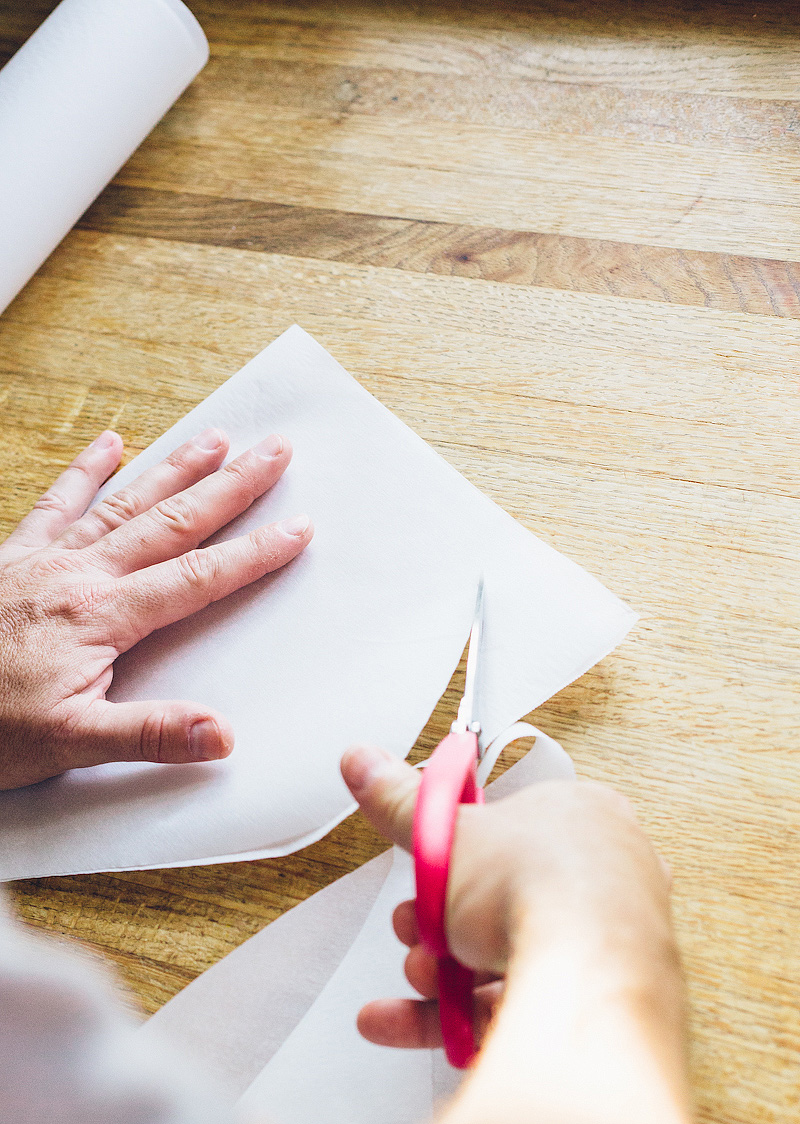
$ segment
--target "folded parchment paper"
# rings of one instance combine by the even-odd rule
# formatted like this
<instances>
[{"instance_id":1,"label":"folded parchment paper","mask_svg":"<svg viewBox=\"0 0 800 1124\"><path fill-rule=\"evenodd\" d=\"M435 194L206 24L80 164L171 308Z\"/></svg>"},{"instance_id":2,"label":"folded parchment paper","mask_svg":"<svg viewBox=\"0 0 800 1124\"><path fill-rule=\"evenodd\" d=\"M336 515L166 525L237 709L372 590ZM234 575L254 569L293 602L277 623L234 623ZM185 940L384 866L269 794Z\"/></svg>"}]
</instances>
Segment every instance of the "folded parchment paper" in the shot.
<instances>
[{"instance_id":1,"label":"folded parchment paper","mask_svg":"<svg viewBox=\"0 0 800 1124\"><path fill-rule=\"evenodd\" d=\"M367 1000L392 995L414 995L403 975L404 950L391 930L391 913L398 902L413 895L413 875L408 857L397 851L385 854L329 886L272 923L190 984L146 1023L138 1034L151 1044L168 1041L202 1064L203 1072L215 1082L228 1106L238 1104L241 1119L298 1124L417 1124L430 1118L435 1105L453 1091L462 1076L448 1066L442 1051L398 1051L374 1046L361 1039L355 1028L356 1013ZM537 781L574 777L571 761L558 744L538 732L533 749L486 791L492 801Z\"/></svg>"},{"instance_id":2,"label":"folded parchment paper","mask_svg":"<svg viewBox=\"0 0 800 1124\"><path fill-rule=\"evenodd\" d=\"M181 0L64 0L0 71L0 313L5 308L208 61L208 45L199 24Z\"/></svg>"},{"instance_id":3,"label":"folded parchment paper","mask_svg":"<svg viewBox=\"0 0 800 1124\"><path fill-rule=\"evenodd\" d=\"M115 489L210 424L228 430L234 456L274 429L286 435L295 447L294 461L278 486L222 532L226 538L273 519L308 510L317 532L308 550L290 566L193 617L149 637L119 661L110 698L189 698L216 706L232 720L238 744L230 760L206 765L117 764L76 771L35 787L0 795L0 879L95 871L159 867L286 854L318 839L354 807L337 771L341 752L354 741L372 741L402 756L409 751L452 675L467 639L479 572L484 572L486 623L480 705L486 741L588 669L620 641L636 618L634 613L582 569L540 541L478 491L365 390L306 333L294 326L125 468L111 484Z\"/></svg>"}]
</instances>

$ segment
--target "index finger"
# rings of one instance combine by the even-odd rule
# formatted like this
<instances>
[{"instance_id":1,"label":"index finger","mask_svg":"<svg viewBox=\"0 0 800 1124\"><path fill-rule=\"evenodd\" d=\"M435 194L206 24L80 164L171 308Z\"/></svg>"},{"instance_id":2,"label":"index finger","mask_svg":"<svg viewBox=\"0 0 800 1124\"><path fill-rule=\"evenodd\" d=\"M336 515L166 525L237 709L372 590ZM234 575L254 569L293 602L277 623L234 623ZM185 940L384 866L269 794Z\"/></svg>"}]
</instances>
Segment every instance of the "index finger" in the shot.
<instances>
[{"instance_id":1,"label":"index finger","mask_svg":"<svg viewBox=\"0 0 800 1124\"><path fill-rule=\"evenodd\" d=\"M247 535L188 553L117 579L113 589L116 628L115 645L120 652L127 650L150 633L191 615L285 565L303 551L313 536L313 528L307 515L259 528Z\"/></svg>"},{"instance_id":2,"label":"index finger","mask_svg":"<svg viewBox=\"0 0 800 1124\"><path fill-rule=\"evenodd\" d=\"M193 549L248 508L278 481L291 460L292 450L288 440L274 434L214 472L207 474L191 486L169 496L114 529L86 549L86 556L106 570L119 576L150 567Z\"/></svg>"}]
</instances>

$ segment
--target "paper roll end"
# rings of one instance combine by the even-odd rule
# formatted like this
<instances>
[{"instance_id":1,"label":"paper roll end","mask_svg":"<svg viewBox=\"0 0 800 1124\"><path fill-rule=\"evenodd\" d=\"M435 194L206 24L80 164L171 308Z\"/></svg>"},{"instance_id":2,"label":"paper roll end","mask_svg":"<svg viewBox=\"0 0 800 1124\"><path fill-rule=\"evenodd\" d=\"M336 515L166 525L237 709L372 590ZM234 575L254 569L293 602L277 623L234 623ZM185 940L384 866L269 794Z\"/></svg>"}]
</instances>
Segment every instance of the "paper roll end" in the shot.
<instances>
[{"instance_id":1,"label":"paper roll end","mask_svg":"<svg viewBox=\"0 0 800 1124\"><path fill-rule=\"evenodd\" d=\"M160 0L164 5L171 10L184 27L196 48L200 57L198 69L202 69L208 60L210 52L209 44L201 25L192 12L182 0Z\"/></svg>"}]
</instances>

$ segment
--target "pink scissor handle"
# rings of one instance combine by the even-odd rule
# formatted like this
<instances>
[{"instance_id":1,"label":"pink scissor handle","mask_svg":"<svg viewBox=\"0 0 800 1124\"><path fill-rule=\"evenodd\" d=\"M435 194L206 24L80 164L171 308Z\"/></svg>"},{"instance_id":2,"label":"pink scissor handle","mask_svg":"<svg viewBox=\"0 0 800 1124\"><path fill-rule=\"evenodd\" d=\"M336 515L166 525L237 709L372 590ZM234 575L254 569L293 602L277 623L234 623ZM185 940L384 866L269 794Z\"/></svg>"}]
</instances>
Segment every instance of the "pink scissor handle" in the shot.
<instances>
[{"instance_id":1,"label":"pink scissor handle","mask_svg":"<svg viewBox=\"0 0 800 1124\"><path fill-rule=\"evenodd\" d=\"M483 790L477 785L478 739L475 733L449 733L436 748L422 771L422 779L416 803L413 831L416 884L416 912L421 941L439 962L439 1004L444 1047L449 1062L458 1069L467 1067L477 1053L473 1028L473 973L450 955L445 928L446 897L451 852L458 808L461 803L483 803Z\"/></svg>"}]
</instances>

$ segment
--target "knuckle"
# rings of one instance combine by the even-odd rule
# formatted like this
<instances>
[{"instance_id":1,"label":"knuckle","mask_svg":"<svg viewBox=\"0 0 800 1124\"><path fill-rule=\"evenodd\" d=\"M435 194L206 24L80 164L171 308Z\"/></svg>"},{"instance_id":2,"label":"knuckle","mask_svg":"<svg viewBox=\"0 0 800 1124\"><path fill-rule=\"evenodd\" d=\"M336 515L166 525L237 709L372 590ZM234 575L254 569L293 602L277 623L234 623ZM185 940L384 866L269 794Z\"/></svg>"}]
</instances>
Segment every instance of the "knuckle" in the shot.
<instances>
[{"instance_id":1,"label":"knuckle","mask_svg":"<svg viewBox=\"0 0 800 1124\"><path fill-rule=\"evenodd\" d=\"M608 810L631 819L635 818L634 807L627 797L616 789L608 785L598 782L586 782L587 786L585 790L598 804Z\"/></svg>"},{"instance_id":2,"label":"knuckle","mask_svg":"<svg viewBox=\"0 0 800 1124\"><path fill-rule=\"evenodd\" d=\"M28 562L30 578L42 589L52 589L54 584L61 588L64 577L69 577L78 572L82 563L69 552L48 548L37 552Z\"/></svg>"},{"instance_id":3,"label":"knuckle","mask_svg":"<svg viewBox=\"0 0 800 1124\"><path fill-rule=\"evenodd\" d=\"M196 446L192 443L188 443L180 446L165 457L163 464L172 468L182 470L188 466L192 458L192 453Z\"/></svg>"},{"instance_id":4,"label":"knuckle","mask_svg":"<svg viewBox=\"0 0 800 1124\"><path fill-rule=\"evenodd\" d=\"M139 749L142 760L151 762L164 763L168 756L168 726L165 712L156 711L146 717L141 728Z\"/></svg>"},{"instance_id":5,"label":"knuckle","mask_svg":"<svg viewBox=\"0 0 800 1124\"><path fill-rule=\"evenodd\" d=\"M401 783L394 783L391 787L385 786L382 793L382 800L384 813L391 824L399 826L405 823L412 816L417 788L416 782L412 779Z\"/></svg>"},{"instance_id":6,"label":"knuckle","mask_svg":"<svg viewBox=\"0 0 800 1124\"><path fill-rule=\"evenodd\" d=\"M66 614L71 620L82 623L95 620L102 614L108 603L110 591L107 587L94 582L79 582L69 590Z\"/></svg>"},{"instance_id":7,"label":"knuckle","mask_svg":"<svg viewBox=\"0 0 800 1124\"><path fill-rule=\"evenodd\" d=\"M196 525L197 517L197 510L195 505L186 493L181 493L159 503L154 510L159 520L169 531L180 536L185 536L191 533Z\"/></svg>"},{"instance_id":8,"label":"knuckle","mask_svg":"<svg viewBox=\"0 0 800 1124\"><path fill-rule=\"evenodd\" d=\"M94 477L91 471L91 463L86 454L86 449L69 465L69 471L81 475L90 481L94 482Z\"/></svg>"},{"instance_id":9,"label":"knuckle","mask_svg":"<svg viewBox=\"0 0 800 1124\"><path fill-rule=\"evenodd\" d=\"M34 510L38 512L43 512L61 514L66 513L69 509L69 503L66 497L60 492L53 489L50 489L39 498L34 505Z\"/></svg>"},{"instance_id":10,"label":"knuckle","mask_svg":"<svg viewBox=\"0 0 800 1124\"><path fill-rule=\"evenodd\" d=\"M50 546L45 546L27 559L26 572L31 588L44 597L55 592L67 598L72 597L73 583L76 577L80 578L85 562L73 551L69 551Z\"/></svg>"},{"instance_id":11,"label":"knuckle","mask_svg":"<svg viewBox=\"0 0 800 1124\"><path fill-rule=\"evenodd\" d=\"M255 471L250 456L234 460L225 466L222 471L232 482L235 489L244 493L254 499L260 492Z\"/></svg>"},{"instance_id":12,"label":"knuckle","mask_svg":"<svg viewBox=\"0 0 800 1124\"><path fill-rule=\"evenodd\" d=\"M272 528L268 526L263 526L251 531L249 537L253 547L255 555L260 562L270 563L277 554L276 545L276 537Z\"/></svg>"},{"instance_id":13,"label":"knuckle","mask_svg":"<svg viewBox=\"0 0 800 1124\"><path fill-rule=\"evenodd\" d=\"M218 566L214 556L208 550L192 550L181 556L177 560L181 575L185 583L192 588L204 592L208 592L213 588L218 572Z\"/></svg>"},{"instance_id":14,"label":"knuckle","mask_svg":"<svg viewBox=\"0 0 800 1124\"><path fill-rule=\"evenodd\" d=\"M180 446L169 454L164 460L164 465L181 473L185 472L196 467L197 461L203 457L203 451L193 442L189 442Z\"/></svg>"},{"instance_id":15,"label":"knuckle","mask_svg":"<svg viewBox=\"0 0 800 1124\"><path fill-rule=\"evenodd\" d=\"M615 807L619 814L632 821L636 821L637 817L634 805L627 796L613 789L613 796L610 798L611 806Z\"/></svg>"},{"instance_id":16,"label":"knuckle","mask_svg":"<svg viewBox=\"0 0 800 1124\"><path fill-rule=\"evenodd\" d=\"M632 829L635 833L640 830L634 806L627 796L607 784L591 780L583 780L573 784L574 796L572 813L586 822L591 822L597 825L614 825L618 828Z\"/></svg>"},{"instance_id":17,"label":"knuckle","mask_svg":"<svg viewBox=\"0 0 800 1124\"><path fill-rule=\"evenodd\" d=\"M138 513L138 506L135 494L129 490L123 490L107 497L93 509L92 513L106 531L111 531L134 518Z\"/></svg>"}]
</instances>

